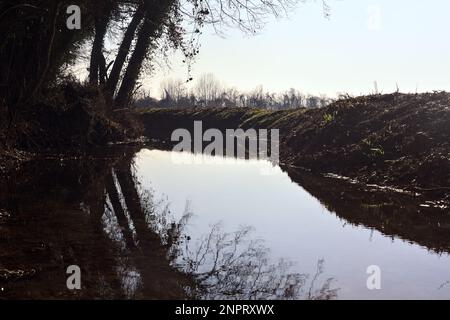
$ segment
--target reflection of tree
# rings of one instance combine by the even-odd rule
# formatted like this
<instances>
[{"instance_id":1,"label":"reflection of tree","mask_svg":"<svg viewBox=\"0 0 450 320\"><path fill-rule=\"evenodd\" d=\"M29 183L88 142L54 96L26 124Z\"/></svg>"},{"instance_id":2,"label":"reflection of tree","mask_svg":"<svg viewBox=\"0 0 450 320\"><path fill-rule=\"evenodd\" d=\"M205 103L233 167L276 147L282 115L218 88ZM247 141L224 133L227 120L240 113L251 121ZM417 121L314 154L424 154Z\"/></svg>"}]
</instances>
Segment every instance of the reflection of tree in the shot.
<instances>
[{"instance_id":1,"label":"reflection of tree","mask_svg":"<svg viewBox=\"0 0 450 320\"><path fill-rule=\"evenodd\" d=\"M450 281L447 281L443 283L438 287L438 290L440 290L444 288L449 285L450 285Z\"/></svg>"},{"instance_id":2,"label":"reflection of tree","mask_svg":"<svg viewBox=\"0 0 450 320\"><path fill-rule=\"evenodd\" d=\"M263 241L251 239L252 229L248 227L242 227L237 231L229 233L223 231L221 224L215 224L208 233L195 240L188 234L186 227L193 215L188 200L181 218L176 224L170 208L170 204L168 198L155 199L154 192L151 188L143 186L136 175L136 168L132 164L133 178L147 225L152 231L159 235L161 243L167 248L167 256L172 266L183 273L192 277L194 281L185 287L189 298L214 299L214 300L229 299L330 299L336 298L338 289L332 288L333 278L329 278L320 283L323 272L324 260L319 261L314 276L290 272L293 264L286 260L272 261L269 249L265 246Z\"/></svg>"},{"instance_id":3,"label":"reflection of tree","mask_svg":"<svg viewBox=\"0 0 450 320\"><path fill-rule=\"evenodd\" d=\"M215 300L232 299L241 300L254 299L258 300L269 299L331 299L336 298L338 289L331 288L333 278L328 278L320 288L315 288L323 271L324 260L320 260L317 267L317 271L312 280L307 274L289 273L292 264L285 260L280 260L275 263L271 262L269 250L261 240L254 240L250 239L252 228L244 227L233 233L224 233L220 224L214 225L208 235L202 237L197 241L192 241L190 237L181 233L186 222L186 216L184 216L181 223L177 225L178 241L173 243L170 249L173 265L196 279L196 285L190 288L188 293L193 298L211 299Z\"/></svg>"},{"instance_id":4,"label":"reflection of tree","mask_svg":"<svg viewBox=\"0 0 450 320\"><path fill-rule=\"evenodd\" d=\"M285 260L271 261L269 249L265 246L263 241L251 239L252 231L251 227L243 227L235 232L229 233L223 231L221 224L214 224L209 233L194 241L185 229L193 214L190 208L190 202L187 201L182 218L176 223L171 211L168 199L155 200L154 191L142 185L136 175L136 168L132 165L133 177L147 225L154 232L159 235L161 241L167 249L167 256L173 266L183 273L192 277L194 282L186 287L187 293L190 298L203 299L237 299L331 299L336 298L338 289L332 288L333 278L329 278L319 285L324 269L324 259L318 262L316 273L311 278L308 274L290 273L293 264Z\"/></svg>"},{"instance_id":5,"label":"reflection of tree","mask_svg":"<svg viewBox=\"0 0 450 320\"><path fill-rule=\"evenodd\" d=\"M340 289L333 289L331 286L334 279L332 278L327 278L319 289L315 289L315 285L324 271L324 264L325 260L321 258L318 262L316 271L313 278L310 283L308 292L307 297L310 300L328 300L333 299L337 297L337 291Z\"/></svg>"},{"instance_id":6,"label":"reflection of tree","mask_svg":"<svg viewBox=\"0 0 450 320\"><path fill-rule=\"evenodd\" d=\"M79 265L83 271L83 290L77 293L77 298L148 299L173 299L196 298L227 299L295 299L300 297L313 298L328 298L336 296L329 286L308 295L308 276L288 272L290 265L286 260L271 264L269 253L261 241L251 240L250 228L243 228L233 233L224 233L219 225L214 226L207 236L194 241L187 234L185 228L192 215L188 202L182 219L175 224L168 199L156 200L153 191L142 187L139 183L131 160L134 153L119 154L111 159L87 159L68 161L62 166L59 160L31 163L6 184L10 191L0 190L0 224L12 241L2 249L0 280L6 281L5 288L9 297L32 298L74 298L73 293L64 291L66 279L65 267L69 264ZM15 219L23 221L23 226L16 226ZM29 274L20 270L36 270ZM23 255L19 252L32 252L28 255ZM313 286L317 287L318 279Z\"/></svg>"},{"instance_id":7,"label":"reflection of tree","mask_svg":"<svg viewBox=\"0 0 450 320\"><path fill-rule=\"evenodd\" d=\"M191 282L187 276L172 268L167 260L167 249L161 236L161 232L154 226L159 225L166 225L165 220L159 221L164 223L154 222L154 212L159 211L159 207L154 200L152 192L144 193L139 192L138 184L133 174L133 164L130 158L126 158L114 165L106 180L107 184L106 193L107 204L104 216L109 212L112 217L108 225L115 225L114 233L119 235L113 237L119 240L122 249L116 258L118 266L117 271L122 283L122 290L126 292L127 297L153 299L181 298L185 296L183 288L185 284Z\"/></svg>"}]
</instances>

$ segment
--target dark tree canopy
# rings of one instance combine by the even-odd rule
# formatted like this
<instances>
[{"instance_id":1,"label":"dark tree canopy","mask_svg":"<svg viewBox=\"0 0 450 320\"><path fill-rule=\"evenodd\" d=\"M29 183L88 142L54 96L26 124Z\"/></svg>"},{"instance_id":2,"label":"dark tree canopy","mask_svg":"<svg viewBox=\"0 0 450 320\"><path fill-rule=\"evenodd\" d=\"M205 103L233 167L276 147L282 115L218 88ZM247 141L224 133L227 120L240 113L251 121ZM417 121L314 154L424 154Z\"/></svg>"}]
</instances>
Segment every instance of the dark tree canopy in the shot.
<instances>
[{"instance_id":1,"label":"dark tree canopy","mask_svg":"<svg viewBox=\"0 0 450 320\"><path fill-rule=\"evenodd\" d=\"M152 55L158 47L164 49L173 48L182 50L188 63L198 54L198 39L204 25L211 24L217 32L223 32L226 27L236 27L246 32L253 33L261 29L268 17L282 15L296 2L292 0L133 0L98 0L94 1L84 0L59 1L45 0L21 0L17 1L0 1L0 103L8 108L10 118L18 108L40 94L42 90L58 81L67 65L73 62L81 53L80 47L89 43L89 84L98 87L100 92L111 105L122 107L128 105L134 92L145 61L152 59ZM70 5L80 6L82 24L80 30L71 30L65 25L69 16L67 10ZM106 57L105 39L109 33L115 33L118 39L117 48L108 54L109 62Z\"/></svg>"}]
</instances>

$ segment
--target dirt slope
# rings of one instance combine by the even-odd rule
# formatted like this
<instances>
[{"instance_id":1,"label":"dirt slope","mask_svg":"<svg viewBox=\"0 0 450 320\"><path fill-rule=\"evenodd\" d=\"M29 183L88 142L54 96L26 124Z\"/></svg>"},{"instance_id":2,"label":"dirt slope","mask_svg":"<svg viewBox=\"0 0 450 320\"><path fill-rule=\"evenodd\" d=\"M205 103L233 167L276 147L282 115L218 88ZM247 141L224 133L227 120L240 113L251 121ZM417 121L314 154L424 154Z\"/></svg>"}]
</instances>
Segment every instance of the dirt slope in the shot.
<instances>
[{"instance_id":1,"label":"dirt slope","mask_svg":"<svg viewBox=\"0 0 450 320\"><path fill-rule=\"evenodd\" d=\"M173 130L177 128L192 129L194 120L202 120L205 128L231 129L242 128L280 128L281 143L280 152L284 164L306 168L319 173L331 173L352 178L364 183L394 187L450 199L450 93L373 95L337 101L328 107L321 109L303 109L280 111L272 111L252 109L212 109L146 110L141 115L148 137L168 141Z\"/></svg>"}]
</instances>

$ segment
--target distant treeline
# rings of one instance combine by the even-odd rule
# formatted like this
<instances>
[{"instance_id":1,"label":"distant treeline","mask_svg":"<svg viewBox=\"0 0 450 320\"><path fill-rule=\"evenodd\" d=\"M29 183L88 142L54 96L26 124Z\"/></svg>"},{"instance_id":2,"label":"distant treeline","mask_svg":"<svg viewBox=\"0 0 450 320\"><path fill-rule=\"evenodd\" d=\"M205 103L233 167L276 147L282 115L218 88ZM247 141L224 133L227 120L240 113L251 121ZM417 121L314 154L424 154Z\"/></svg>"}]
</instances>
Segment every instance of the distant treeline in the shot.
<instances>
[{"instance_id":1,"label":"distant treeline","mask_svg":"<svg viewBox=\"0 0 450 320\"><path fill-rule=\"evenodd\" d=\"M148 93L142 93L134 102L135 106L139 108L191 108L214 107L231 107L258 108L275 110L279 110L299 108L319 108L327 106L335 100L323 95L317 96L303 93L293 88L281 93L275 93L264 91L263 87L259 86L250 92L241 92L234 88L229 88L225 86L212 74L202 74L192 89L188 89L186 81L169 79L161 82L161 99L157 99L153 97Z\"/></svg>"}]
</instances>

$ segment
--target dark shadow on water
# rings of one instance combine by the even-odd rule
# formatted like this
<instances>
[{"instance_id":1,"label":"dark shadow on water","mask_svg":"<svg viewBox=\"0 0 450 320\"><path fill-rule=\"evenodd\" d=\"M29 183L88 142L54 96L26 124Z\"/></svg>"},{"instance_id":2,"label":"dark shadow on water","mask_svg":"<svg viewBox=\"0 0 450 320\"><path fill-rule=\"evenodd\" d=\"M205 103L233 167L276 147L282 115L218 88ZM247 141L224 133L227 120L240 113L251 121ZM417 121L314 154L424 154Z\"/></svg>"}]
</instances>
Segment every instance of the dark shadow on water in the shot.
<instances>
[{"instance_id":1,"label":"dark shadow on water","mask_svg":"<svg viewBox=\"0 0 450 320\"><path fill-rule=\"evenodd\" d=\"M1 236L0 241L0 285L4 288L0 296L6 298L117 298L174 299L185 298L184 287L192 282L190 278L172 268L166 259L167 249L146 223L136 194L129 166L135 151L117 152L109 151L106 157L70 159L46 159L29 163L4 182L0 194L0 209L8 215L0 221ZM66 268L71 265L79 265L82 271L82 291L68 291L66 284ZM7 274L21 272L25 275L12 278Z\"/></svg>"},{"instance_id":2,"label":"dark shadow on water","mask_svg":"<svg viewBox=\"0 0 450 320\"><path fill-rule=\"evenodd\" d=\"M420 198L389 191L382 192L374 188L372 189L355 184L346 183L336 179L323 177L306 172L300 171L288 170L289 177L317 199L331 212L348 223L379 231L385 235L395 238L399 238L411 243L417 244L437 253L450 253L450 219L449 208L440 208L438 203L427 202Z\"/></svg>"},{"instance_id":3,"label":"dark shadow on water","mask_svg":"<svg viewBox=\"0 0 450 320\"><path fill-rule=\"evenodd\" d=\"M251 228L243 227L233 232L225 232L219 224L212 226L209 233L201 235L188 234L186 226L193 214L188 203L182 218L178 222L173 218L168 201L153 198L154 194L137 183L133 160L136 149L120 147L91 157L42 159L28 163L4 179L0 188L0 298L29 299L69 298L80 299L102 298L107 299L331 299L339 297L333 279L324 276L325 261L319 260L315 274L301 274L293 272L292 263L286 260L274 261L264 242L254 239ZM421 245L435 252L448 253L450 248L450 215L444 210L423 206L422 200L387 192L379 193L333 179L327 179L308 173L289 170L290 177L345 222L377 230L386 235ZM66 268L71 265L79 265L82 271L82 291L69 291L66 285Z\"/></svg>"},{"instance_id":4,"label":"dark shadow on water","mask_svg":"<svg viewBox=\"0 0 450 320\"><path fill-rule=\"evenodd\" d=\"M333 285L333 278L323 278L325 261L319 260L316 273L311 275L292 273L290 261L273 261L263 242L253 239L251 229L245 227L232 233L225 233L217 223L207 235L188 235L184 229L191 216L189 205L180 222L173 219L167 202L155 200L152 192L141 187L134 175L133 157L137 150L130 148L110 149L104 153L89 157L60 158L56 157L29 162L20 169L6 177L0 188L0 299L49 299L53 298L96 299L334 299L339 291ZM66 268L74 264L81 268L82 291L69 291L66 285Z\"/></svg>"}]
</instances>

